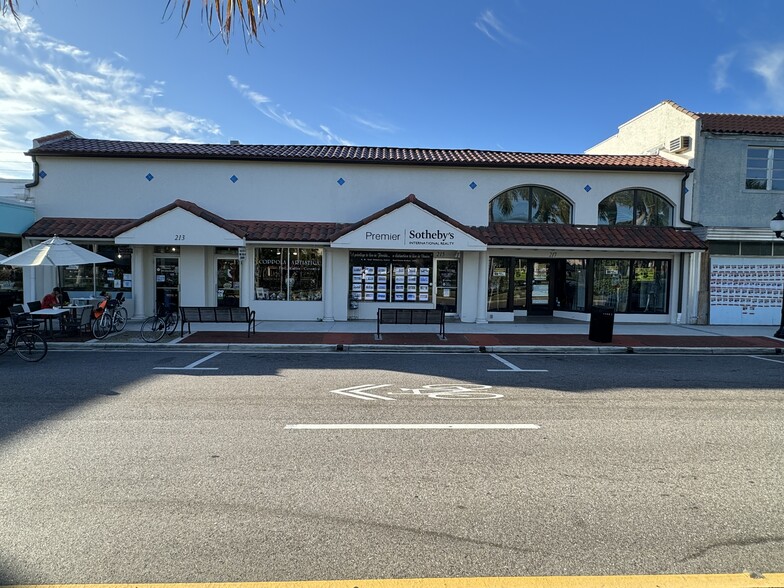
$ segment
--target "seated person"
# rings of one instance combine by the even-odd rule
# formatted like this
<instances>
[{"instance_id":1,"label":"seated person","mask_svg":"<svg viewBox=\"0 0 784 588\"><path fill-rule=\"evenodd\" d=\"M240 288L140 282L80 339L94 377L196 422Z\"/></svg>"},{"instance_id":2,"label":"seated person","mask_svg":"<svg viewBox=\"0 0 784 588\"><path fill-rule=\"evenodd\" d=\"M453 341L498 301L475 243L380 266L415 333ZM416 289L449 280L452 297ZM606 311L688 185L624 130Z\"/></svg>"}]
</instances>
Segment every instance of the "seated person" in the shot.
<instances>
[{"instance_id":1,"label":"seated person","mask_svg":"<svg viewBox=\"0 0 784 588\"><path fill-rule=\"evenodd\" d=\"M61 289L58 287L54 287L51 293L45 295L41 301L41 305L42 309L48 309L53 308L56 306L60 306L62 301Z\"/></svg>"}]
</instances>

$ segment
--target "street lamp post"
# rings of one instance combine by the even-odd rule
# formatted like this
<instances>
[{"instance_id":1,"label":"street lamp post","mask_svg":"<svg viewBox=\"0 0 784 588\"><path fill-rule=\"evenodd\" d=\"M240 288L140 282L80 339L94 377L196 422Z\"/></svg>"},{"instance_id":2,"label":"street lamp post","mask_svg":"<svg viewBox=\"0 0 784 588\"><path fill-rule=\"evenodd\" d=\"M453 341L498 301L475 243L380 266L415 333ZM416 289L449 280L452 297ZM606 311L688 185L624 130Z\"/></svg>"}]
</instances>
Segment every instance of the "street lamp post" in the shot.
<instances>
[{"instance_id":1,"label":"street lamp post","mask_svg":"<svg viewBox=\"0 0 784 588\"><path fill-rule=\"evenodd\" d=\"M781 209L780 209L770 222L770 227L776 237L784 239L782 235L784 231L784 214ZM784 339L784 288L782 291L782 305L780 325L777 331L773 336L777 338Z\"/></svg>"}]
</instances>

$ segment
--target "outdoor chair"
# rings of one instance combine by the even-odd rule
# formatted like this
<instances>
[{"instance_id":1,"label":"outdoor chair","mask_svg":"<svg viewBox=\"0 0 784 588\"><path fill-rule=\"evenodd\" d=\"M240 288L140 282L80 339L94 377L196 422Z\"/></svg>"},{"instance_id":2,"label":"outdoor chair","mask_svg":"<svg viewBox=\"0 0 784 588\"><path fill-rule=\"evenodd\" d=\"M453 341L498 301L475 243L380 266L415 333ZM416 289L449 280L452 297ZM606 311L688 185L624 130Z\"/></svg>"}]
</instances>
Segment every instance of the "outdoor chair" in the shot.
<instances>
[{"instance_id":1,"label":"outdoor chair","mask_svg":"<svg viewBox=\"0 0 784 588\"><path fill-rule=\"evenodd\" d=\"M75 309L65 317L63 324L63 330L67 336L77 336L77 335L90 332L91 323L92 307L90 306L83 306Z\"/></svg>"},{"instance_id":2,"label":"outdoor chair","mask_svg":"<svg viewBox=\"0 0 784 588\"><path fill-rule=\"evenodd\" d=\"M32 301L26 303L27 307L31 313L32 312L42 309L41 308L42 306L40 301Z\"/></svg>"}]
</instances>

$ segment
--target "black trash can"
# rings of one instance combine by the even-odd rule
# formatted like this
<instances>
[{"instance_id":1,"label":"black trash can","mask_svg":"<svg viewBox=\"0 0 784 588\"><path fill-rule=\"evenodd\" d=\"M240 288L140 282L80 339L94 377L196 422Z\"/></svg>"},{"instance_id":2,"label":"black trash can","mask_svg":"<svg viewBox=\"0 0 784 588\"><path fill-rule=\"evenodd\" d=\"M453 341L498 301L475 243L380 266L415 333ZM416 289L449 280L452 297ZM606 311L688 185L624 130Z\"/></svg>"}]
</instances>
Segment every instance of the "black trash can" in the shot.
<instances>
[{"instance_id":1,"label":"black trash can","mask_svg":"<svg viewBox=\"0 0 784 588\"><path fill-rule=\"evenodd\" d=\"M602 343L608 343L612 342L614 319L615 312L613 308L607 307L593 307L591 311L589 334L589 340Z\"/></svg>"}]
</instances>

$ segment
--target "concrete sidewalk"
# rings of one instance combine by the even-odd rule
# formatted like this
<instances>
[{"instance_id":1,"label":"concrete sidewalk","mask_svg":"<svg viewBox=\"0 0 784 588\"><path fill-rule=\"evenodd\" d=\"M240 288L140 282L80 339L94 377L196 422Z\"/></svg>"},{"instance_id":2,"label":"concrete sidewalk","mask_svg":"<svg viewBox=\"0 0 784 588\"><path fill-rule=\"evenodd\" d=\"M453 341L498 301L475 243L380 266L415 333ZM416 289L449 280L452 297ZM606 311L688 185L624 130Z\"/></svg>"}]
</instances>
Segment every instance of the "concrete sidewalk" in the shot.
<instances>
[{"instance_id":1,"label":"concrete sidewalk","mask_svg":"<svg viewBox=\"0 0 784 588\"><path fill-rule=\"evenodd\" d=\"M51 347L146 348L265 350L414 351L562 353L673 353L780 354L784 348L784 340L775 339L776 326L655 325L636 323L615 323L611 343L599 343L589 340L589 323L549 317L530 317L507 323L479 324L448 322L446 326L446 340L438 339L438 326L382 325L381 338L376 338L376 321L309 322L257 321L256 332L248 337L245 325L220 324L214 325L192 324L192 333L180 337L180 329L156 343L145 343L140 336L141 321L130 321L123 332L110 335L107 339L98 342L85 337L74 339L55 339Z\"/></svg>"}]
</instances>

